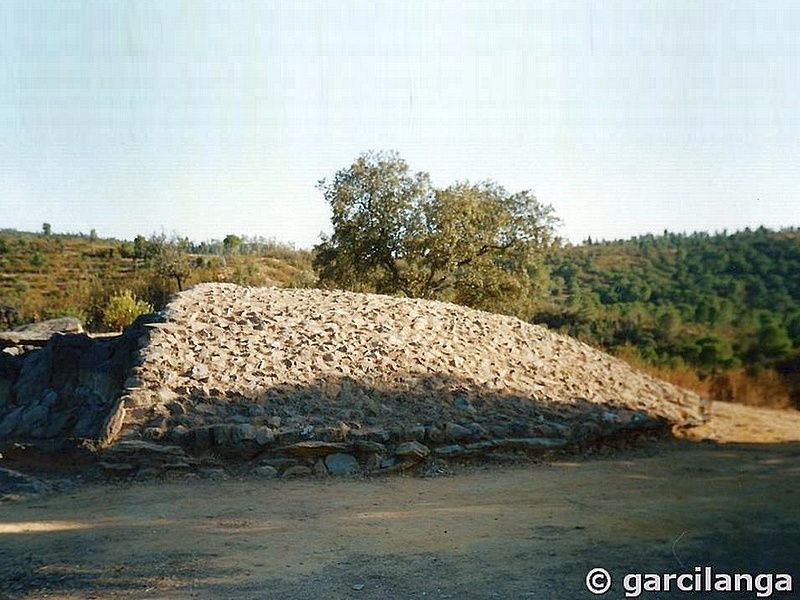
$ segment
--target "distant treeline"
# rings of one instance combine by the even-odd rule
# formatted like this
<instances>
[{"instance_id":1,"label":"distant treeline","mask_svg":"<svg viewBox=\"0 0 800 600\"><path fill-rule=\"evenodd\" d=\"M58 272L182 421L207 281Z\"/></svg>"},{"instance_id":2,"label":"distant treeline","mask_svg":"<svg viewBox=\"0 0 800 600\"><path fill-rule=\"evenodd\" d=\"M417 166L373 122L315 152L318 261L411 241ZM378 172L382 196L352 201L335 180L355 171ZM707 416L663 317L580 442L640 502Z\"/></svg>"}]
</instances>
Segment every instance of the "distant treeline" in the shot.
<instances>
[{"instance_id":1,"label":"distant treeline","mask_svg":"<svg viewBox=\"0 0 800 600\"><path fill-rule=\"evenodd\" d=\"M737 398L736 382L749 378L748 396L759 393L752 385L755 379L772 381L770 395L784 395L783 400L763 399L765 403L800 405L800 231L794 228L775 231L762 228L737 232L648 235L622 241L595 243L589 240L582 245L561 247L549 256L550 297L541 305L532 319L643 364L671 371L693 371L721 399Z\"/></svg>"}]
</instances>

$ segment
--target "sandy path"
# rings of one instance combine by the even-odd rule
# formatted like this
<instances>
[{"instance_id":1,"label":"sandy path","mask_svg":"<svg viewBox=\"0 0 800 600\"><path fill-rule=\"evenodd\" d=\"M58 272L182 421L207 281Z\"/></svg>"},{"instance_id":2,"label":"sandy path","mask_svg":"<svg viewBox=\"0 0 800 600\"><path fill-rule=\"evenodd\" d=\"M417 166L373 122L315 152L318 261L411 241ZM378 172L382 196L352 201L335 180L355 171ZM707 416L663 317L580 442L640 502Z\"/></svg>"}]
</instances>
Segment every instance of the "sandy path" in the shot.
<instances>
[{"instance_id":1,"label":"sandy path","mask_svg":"<svg viewBox=\"0 0 800 600\"><path fill-rule=\"evenodd\" d=\"M687 430L686 434L689 439L699 440L708 439L724 443L769 443L800 442L800 411L789 411L777 409L751 407L729 403L714 403L711 410L711 419L704 425Z\"/></svg>"},{"instance_id":2,"label":"sandy path","mask_svg":"<svg viewBox=\"0 0 800 600\"><path fill-rule=\"evenodd\" d=\"M251 478L92 485L64 495L4 506L0 510L0 597L48 598L530 598L565 599L591 598L582 583L589 568L602 565L616 577L615 597L622 597L621 576L629 571L691 571L695 565L710 565L718 571L789 572L800 580L800 505L795 497L800 486L800 444L718 444L677 441L617 458L572 460L510 468L476 468L461 470L458 475L427 479L394 477L365 480L264 481ZM680 598L686 595L662 592L641 597Z\"/></svg>"}]
</instances>

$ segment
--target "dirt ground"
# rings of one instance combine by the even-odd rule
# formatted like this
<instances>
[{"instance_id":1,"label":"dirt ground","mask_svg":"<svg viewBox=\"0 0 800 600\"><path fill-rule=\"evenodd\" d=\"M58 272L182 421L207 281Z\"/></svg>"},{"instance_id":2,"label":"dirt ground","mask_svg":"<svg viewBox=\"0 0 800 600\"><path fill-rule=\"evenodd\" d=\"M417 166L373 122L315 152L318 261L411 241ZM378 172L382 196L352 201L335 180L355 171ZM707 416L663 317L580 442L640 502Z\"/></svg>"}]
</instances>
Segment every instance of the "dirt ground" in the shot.
<instances>
[{"instance_id":1,"label":"dirt ground","mask_svg":"<svg viewBox=\"0 0 800 600\"><path fill-rule=\"evenodd\" d=\"M695 566L711 566L715 573L789 573L794 577L794 593L773 593L772 598L800 598L800 414L715 405L713 422L685 439L655 443L620 454L570 458L513 466L487 465L455 468L437 477L393 477L369 479L275 480L243 478L94 483L21 502L0 505L0 598L201 598L362 599L527 598L540 599L625 598L624 575L631 573L693 573ZM593 597L585 587L585 575L594 567L607 568L613 579L611 593ZM669 592L643 592L640 598L756 598L756 594Z\"/></svg>"}]
</instances>

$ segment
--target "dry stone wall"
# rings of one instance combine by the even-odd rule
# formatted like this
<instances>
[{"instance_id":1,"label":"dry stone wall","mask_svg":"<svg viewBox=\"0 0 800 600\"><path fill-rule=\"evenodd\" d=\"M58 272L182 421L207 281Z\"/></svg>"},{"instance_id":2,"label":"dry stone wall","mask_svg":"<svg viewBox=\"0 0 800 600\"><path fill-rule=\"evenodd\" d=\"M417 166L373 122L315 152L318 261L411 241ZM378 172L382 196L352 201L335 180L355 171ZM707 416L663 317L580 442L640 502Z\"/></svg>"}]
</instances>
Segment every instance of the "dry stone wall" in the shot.
<instances>
[{"instance_id":1,"label":"dry stone wall","mask_svg":"<svg viewBox=\"0 0 800 600\"><path fill-rule=\"evenodd\" d=\"M117 433L112 429L120 424L110 420L131 368L137 360L140 345L146 342L143 319L123 335L111 338L95 339L83 333L64 333L40 328L35 332L29 331L21 346L10 346L0 353L0 443L22 442L49 443L55 446L71 443L89 442L94 445L106 444ZM32 335L38 336L31 347Z\"/></svg>"}]
</instances>

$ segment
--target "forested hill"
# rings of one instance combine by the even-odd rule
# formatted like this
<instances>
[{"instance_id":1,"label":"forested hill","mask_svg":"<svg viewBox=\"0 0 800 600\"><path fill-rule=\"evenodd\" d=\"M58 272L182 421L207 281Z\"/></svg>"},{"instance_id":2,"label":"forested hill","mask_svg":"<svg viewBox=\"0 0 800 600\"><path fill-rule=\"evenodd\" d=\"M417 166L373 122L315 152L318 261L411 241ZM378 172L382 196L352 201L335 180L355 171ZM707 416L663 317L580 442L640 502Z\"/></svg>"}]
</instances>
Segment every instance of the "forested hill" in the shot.
<instances>
[{"instance_id":1,"label":"forested hill","mask_svg":"<svg viewBox=\"0 0 800 600\"><path fill-rule=\"evenodd\" d=\"M563 247L551 257L551 296L547 305L540 308L534 320L635 360L668 369L694 370L703 378L725 372L746 372L752 376L771 370L781 374L783 383L795 388L791 402L800 407L796 381L800 367L800 230L793 228L777 232L762 228L734 233L649 235L624 241L593 243ZM730 394L729 388L718 393Z\"/></svg>"}]
</instances>

